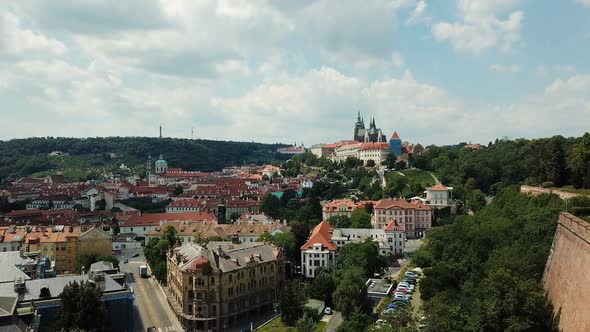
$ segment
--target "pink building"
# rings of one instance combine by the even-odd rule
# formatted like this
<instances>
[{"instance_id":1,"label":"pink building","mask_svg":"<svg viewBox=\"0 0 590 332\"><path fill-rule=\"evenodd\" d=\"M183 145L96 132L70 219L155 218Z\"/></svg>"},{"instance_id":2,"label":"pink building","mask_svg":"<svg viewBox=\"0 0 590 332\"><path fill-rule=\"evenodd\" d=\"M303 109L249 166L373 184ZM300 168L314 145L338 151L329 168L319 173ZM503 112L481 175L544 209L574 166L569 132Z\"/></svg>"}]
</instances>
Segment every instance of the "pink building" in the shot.
<instances>
[{"instance_id":1,"label":"pink building","mask_svg":"<svg viewBox=\"0 0 590 332\"><path fill-rule=\"evenodd\" d=\"M372 221L374 228L384 229L390 222L393 218L400 226L404 228L408 238L412 238L422 236L426 230L431 229L432 212L432 208L420 202L414 202L410 203L401 199L382 199L375 204Z\"/></svg>"}]
</instances>

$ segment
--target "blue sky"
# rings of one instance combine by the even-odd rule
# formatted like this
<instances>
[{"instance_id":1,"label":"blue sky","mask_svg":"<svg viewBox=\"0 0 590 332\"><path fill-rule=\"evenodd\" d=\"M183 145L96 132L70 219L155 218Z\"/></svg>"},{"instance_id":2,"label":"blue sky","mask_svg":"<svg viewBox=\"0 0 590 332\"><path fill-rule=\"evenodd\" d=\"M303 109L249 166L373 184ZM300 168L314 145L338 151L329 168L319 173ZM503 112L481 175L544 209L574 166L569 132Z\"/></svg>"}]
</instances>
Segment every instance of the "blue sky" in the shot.
<instances>
[{"instance_id":1,"label":"blue sky","mask_svg":"<svg viewBox=\"0 0 590 332\"><path fill-rule=\"evenodd\" d=\"M388 136L396 130L404 140L426 144L450 144L463 141L485 143L499 137L545 137L555 135L578 136L588 129L590 109L590 0L492 0L423 1L419 0L324 0L285 1L217 0L41 1L24 0L7 4L0 9L0 106L0 139L35 136L156 136L161 122L166 136L189 137L193 126L198 138L269 142L302 142L308 145L350 138L358 109L368 121L371 116Z\"/></svg>"}]
</instances>

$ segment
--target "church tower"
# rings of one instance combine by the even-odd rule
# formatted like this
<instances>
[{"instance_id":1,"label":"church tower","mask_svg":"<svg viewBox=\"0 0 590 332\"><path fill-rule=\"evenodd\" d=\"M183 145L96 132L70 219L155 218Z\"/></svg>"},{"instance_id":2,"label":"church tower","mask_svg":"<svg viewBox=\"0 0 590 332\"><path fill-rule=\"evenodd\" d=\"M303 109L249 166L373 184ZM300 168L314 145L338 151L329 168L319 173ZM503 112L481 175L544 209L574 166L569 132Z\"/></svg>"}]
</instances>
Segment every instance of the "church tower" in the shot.
<instances>
[{"instance_id":1,"label":"church tower","mask_svg":"<svg viewBox=\"0 0 590 332\"><path fill-rule=\"evenodd\" d=\"M364 139L364 131L365 127L364 123L364 119L362 119L360 115L360 110L357 114L357 120L355 124L354 133L354 140L361 141Z\"/></svg>"}]
</instances>

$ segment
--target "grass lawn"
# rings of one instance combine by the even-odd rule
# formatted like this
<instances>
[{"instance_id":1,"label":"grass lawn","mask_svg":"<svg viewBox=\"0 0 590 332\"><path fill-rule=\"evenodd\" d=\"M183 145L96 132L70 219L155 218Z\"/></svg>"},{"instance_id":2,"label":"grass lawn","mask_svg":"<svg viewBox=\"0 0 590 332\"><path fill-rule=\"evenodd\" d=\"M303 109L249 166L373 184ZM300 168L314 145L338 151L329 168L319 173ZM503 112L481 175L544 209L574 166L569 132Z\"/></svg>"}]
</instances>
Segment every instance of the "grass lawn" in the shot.
<instances>
[{"instance_id":1,"label":"grass lawn","mask_svg":"<svg viewBox=\"0 0 590 332\"><path fill-rule=\"evenodd\" d=\"M278 317L274 319L273 320L263 327L255 331L262 332L271 332L275 331L280 332L295 332L298 330L294 327L291 327L285 326L281 319L280 315L279 317Z\"/></svg>"},{"instance_id":2,"label":"grass lawn","mask_svg":"<svg viewBox=\"0 0 590 332\"><path fill-rule=\"evenodd\" d=\"M285 326L280 317L279 316L263 327L255 331L258 332L297 332L297 329L294 327ZM327 324L326 322L319 321L316 325L316 332L323 332Z\"/></svg>"}]
</instances>

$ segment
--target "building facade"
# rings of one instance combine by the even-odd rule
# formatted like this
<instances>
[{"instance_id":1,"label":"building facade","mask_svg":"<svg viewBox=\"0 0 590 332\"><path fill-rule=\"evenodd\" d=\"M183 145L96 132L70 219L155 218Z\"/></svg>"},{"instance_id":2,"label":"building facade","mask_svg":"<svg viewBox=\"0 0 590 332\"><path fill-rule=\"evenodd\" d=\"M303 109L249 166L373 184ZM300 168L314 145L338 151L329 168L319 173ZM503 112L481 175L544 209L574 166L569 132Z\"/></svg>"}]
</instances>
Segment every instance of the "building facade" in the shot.
<instances>
[{"instance_id":1,"label":"building facade","mask_svg":"<svg viewBox=\"0 0 590 332\"><path fill-rule=\"evenodd\" d=\"M386 141L381 143L362 143L359 149L359 159L361 159L364 165L367 165L368 161L371 160L375 163L376 166L380 166L386 159L387 155L389 152L389 145Z\"/></svg>"},{"instance_id":2,"label":"building facade","mask_svg":"<svg viewBox=\"0 0 590 332\"><path fill-rule=\"evenodd\" d=\"M381 199L374 207L374 209L372 221L374 228L385 229L392 219L396 221L405 230L407 238L414 238L423 236L424 232L431 228L432 214L432 208L418 201L410 203L402 199Z\"/></svg>"},{"instance_id":3,"label":"building facade","mask_svg":"<svg viewBox=\"0 0 590 332\"><path fill-rule=\"evenodd\" d=\"M389 143L390 152L393 153L398 159L402 154L402 141L397 132L395 130L389 142Z\"/></svg>"},{"instance_id":4,"label":"building facade","mask_svg":"<svg viewBox=\"0 0 590 332\"><path fill-rule=\"evenodd\" d=\"M449 206L453 204L452 196L452 192L453 188L451 187L447 187L439 183L432 187L426 188L426 199L429 206L437 208L441 208Z\"/></svg>"},{"instance_id":5,"label":"building facade","mask_svg":"<svg viewBox=\"0 0 590 332\"><path fill-rule=\"evenodd\" d=\"M283 287L285 272L283 253L274 246L262 243L243 245L236 245L229 242L211 242L206 247L193 243L186 243L169 251L167 262L168 300L186 331L223 331L228 328L248 325L250 320L273 310L273 304L278 301L279 291Z\"/></svg>"}]
</instances>

